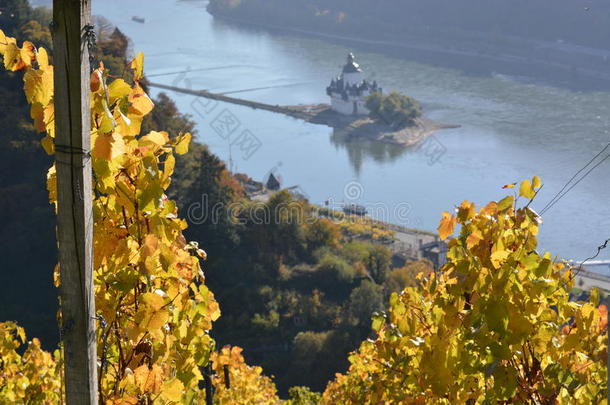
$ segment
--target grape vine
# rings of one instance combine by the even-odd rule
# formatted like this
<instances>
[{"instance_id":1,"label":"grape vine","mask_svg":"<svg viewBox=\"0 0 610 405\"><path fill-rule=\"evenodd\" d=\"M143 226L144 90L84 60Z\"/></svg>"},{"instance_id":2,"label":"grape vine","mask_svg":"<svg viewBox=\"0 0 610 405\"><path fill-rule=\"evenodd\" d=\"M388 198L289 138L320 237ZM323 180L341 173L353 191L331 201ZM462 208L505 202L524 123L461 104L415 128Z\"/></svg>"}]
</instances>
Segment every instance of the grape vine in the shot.
<instances>
[{"instance_id":1,"label":"grape vine","mask_svg":"<svg viewBox=\"0 0 610 405\"><path fill-rule=\"evenodd\" d=\"M541 186L540 178L522 182L518 194L529 202L519 209L516 196L510 195L498 202L491 202L477 211L473 203L465 201L457 208L456 214L444 213L439 226L439 235L444 239L452 235L456 226L460 225L460 235L448 242L448 262L438 274L433 273L416 288L410 287L390 297L388 314L379 314L373 318L372 325L377 334L376 340L366 340L350 358L350 370L328 385L323 398L323 404L506 404L516 403L539 404L606 404L607 314L605 306L599 306L599 293L594 289L589 302L573 302L568 299L573 283L573 271L565 263L554 261L550 254L539 254L536 250L540 217L528 207Z\"/></svg>"},{"instance_id":2,"label":"grape vine","mask_svg":"<svg viewBox=\"0 0 610 405\"><path fill-rule=\"evenodd\" d=\"M191 137L188 133L171 136L167 133L154 131L140 136L140 127L144 117L155 107L140 83L143 77L143 56L141 52L129 65L133 79L132 84L121 78L112 78L102 64L91 73L91 156L94 175L93 213L94 217L94 274L97 317L104 320L98 329L99 381L100 401L106 404L168 403L189 402L199 394L200 367L207 364L214 348L214 340L208 335L213 323L220 315L218 304L204 283L204 277L199 260L205 258L205 252L195 243L188 243L181 232L188 226L177 214L176 204L165 196L165 192L170 184L175 162L174 154L186 154ZM7 37L0 30L0 49L6 70L23 71L24 88L35 128L46 135L40 141L47 154L54 154L53 68L46 51L26 41L19 47L14 38ZM61 370L48 354L41 354L39 344L33 340L28 346L29 358L40 358L39 362L59 381ZM56 205L56 175L54 165L48 172L49 200ZM16 333L23 342L23 331L12 324L1 324L5 341L13 341L7 336ZM24 385L53 393L57 387L47 390L46 385L33 376ZM2 356L3 362L15 358L14 347L7 343L8 357ZM5 383L1 395L20 395ZM21 367L35 367L26 358L27 351L21 359ZM17 384L9 375L1 378ZM45 399L41 403L58 403Z\"/></svg>"}]
</instances>

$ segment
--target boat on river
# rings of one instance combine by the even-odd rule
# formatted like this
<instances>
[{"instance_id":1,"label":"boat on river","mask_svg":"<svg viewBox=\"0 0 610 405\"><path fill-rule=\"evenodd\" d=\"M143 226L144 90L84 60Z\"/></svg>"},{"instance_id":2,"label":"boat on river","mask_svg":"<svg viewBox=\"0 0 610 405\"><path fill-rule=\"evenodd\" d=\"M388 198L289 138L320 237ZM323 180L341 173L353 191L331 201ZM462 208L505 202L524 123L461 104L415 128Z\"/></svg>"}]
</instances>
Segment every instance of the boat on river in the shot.
<instances>
[{"instance_id":1,"label":"boat on river","mask_svg":"<svg viewBox=\"0 0 610 405\"><path fill-rule=\"evenodd\" d=\"M366 215L368 211L367 211L366 207L357 204L351 203L352 204L348 204L343 207L343 212L346 214L351 215L364 216Z\"/></svg>"}]
</instances>

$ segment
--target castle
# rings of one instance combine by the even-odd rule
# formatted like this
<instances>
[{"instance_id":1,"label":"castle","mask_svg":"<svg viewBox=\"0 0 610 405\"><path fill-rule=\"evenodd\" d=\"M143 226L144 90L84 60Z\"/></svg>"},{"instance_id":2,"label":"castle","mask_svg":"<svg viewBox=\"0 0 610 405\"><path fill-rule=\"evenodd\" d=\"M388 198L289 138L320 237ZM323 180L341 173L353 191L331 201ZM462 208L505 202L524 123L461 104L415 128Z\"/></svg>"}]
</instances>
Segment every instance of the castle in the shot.
<instances>
[{"instance_id":1,"label":"castle","mask_svg":"<svg viewBox=\"0 0 610 405\"><path fill-rule=\"evenodd\" d=\"M348 53L347 61L340 76L332 80L330 85L327 89L327 93L331 100L331 106L333 110L339 113L347 115L368 115L369 111L366 107L366 97L376 92L382 93L382 89L377 85L376 81L371 83L363 78L363 72L352 53Z\"/></svg>"}]
</instances>

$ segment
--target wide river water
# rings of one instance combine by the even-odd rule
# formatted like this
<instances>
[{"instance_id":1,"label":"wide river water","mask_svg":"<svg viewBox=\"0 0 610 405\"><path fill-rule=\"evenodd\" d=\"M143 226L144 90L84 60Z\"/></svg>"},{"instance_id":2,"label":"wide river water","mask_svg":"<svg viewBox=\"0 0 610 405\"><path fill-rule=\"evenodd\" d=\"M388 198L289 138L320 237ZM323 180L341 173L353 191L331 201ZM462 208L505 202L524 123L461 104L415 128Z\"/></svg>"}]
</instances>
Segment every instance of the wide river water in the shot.
<instances>
[{"instance_id":1,"label":"wide river water","mask_svg":"<svg viewBox=\"0 0 610 405\"><path fill-rule=\"evenodd\" d=\"M573 175L610 141L610 92L576 92L497 74L486 77L469 75L461 71L421 64L416 61L385 56L381 53L362 52L319 40L280 34L216 21L205 11L206 1L142 0L105 0L94 2L94 13L107 18L133 40L133 50L146 53L146 73L153 82L218 92L232 92L239 97L273 104L286 105L327 102L325 88L332 77L338 74L348 52L353 50L368 77L376 80L386 90L401 90L422 101L426 116L444 122L462 124L461 128L439 132L418 150L377 143L347 143L327 127L308 124L288 117L228 104L216 104L187 95L170 93L182 112L191 113L198 126L198 139L231 165L234 171L244 172L259 181L271 172L279 174L284 186L296 185L316 204L330 199L333 205L351 202L367 205L380 219L428 230L435 230L442 211L449 211L465 199L481 204L504 196L502 185L538 175L543 179L544 186L532 208L540 210ZM598 245L610 236L610 161L608 159L545 214L540 236L541 248L561 257L579 260L595 254ZM244 136L259 143L261 147L240 149L239 142ZM145 24L132 21L131 16L145 17ZM598 258L609 259L610 254L603 252Z\"/></svg>"}]
</instances>

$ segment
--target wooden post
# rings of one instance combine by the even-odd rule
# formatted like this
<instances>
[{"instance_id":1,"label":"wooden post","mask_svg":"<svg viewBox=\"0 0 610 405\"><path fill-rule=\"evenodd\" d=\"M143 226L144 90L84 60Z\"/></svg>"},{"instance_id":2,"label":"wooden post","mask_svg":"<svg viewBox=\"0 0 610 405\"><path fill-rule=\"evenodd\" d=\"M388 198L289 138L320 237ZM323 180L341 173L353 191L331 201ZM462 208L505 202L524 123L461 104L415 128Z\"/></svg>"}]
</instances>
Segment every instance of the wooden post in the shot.
<instances>
[{"instance_id":1,"label":"wooden post","mask_svg":"<svg viewBox=\"0 0 610 405\"><path fill-rule=\"evenodd\" d=\"M64 367L66 398L67 405L97 405L97 364L95 318L95 306L92 275L93 255L92 178L90 156L90 85L89 52L84 34L90 30L91 0L53 0L53 38L56 170L57 174L57 234L59 249L60 275L61 285L60 289L62 324L61 328L65 357Z\"/></svg>"},{"instance_id":2,"label":"wooden post","mask_svg":"<svg viewBox=\"0 0 610 405\"><path fill-rule=\"evenodd\" d=\"M213 400L214 390L212 382L212 374L211 359L209 364L204 367L204 371L203 375L205 384L205 391L206 395L205 397L206 405L213 405Z\"/></svg>"}]
</instances>

